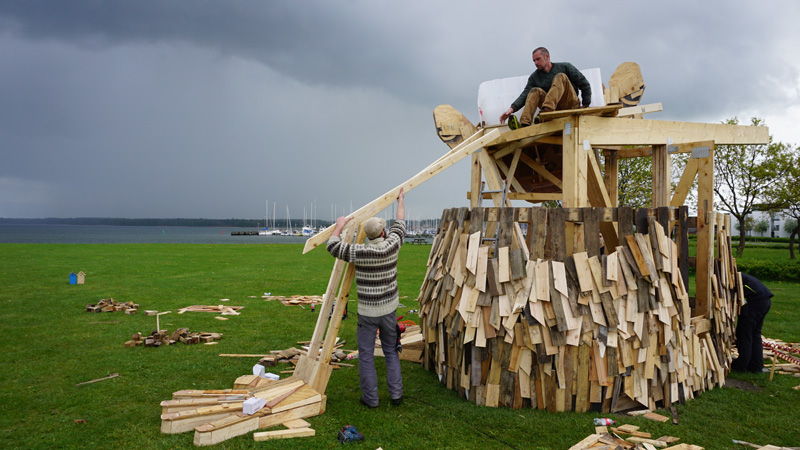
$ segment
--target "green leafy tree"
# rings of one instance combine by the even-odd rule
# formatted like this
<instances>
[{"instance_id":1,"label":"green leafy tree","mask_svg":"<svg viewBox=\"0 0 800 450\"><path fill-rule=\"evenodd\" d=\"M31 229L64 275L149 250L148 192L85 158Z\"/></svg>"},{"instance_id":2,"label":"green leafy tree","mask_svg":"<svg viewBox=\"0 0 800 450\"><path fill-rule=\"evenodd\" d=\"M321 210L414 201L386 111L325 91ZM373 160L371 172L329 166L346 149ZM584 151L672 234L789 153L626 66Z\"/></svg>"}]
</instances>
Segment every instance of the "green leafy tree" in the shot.
<instances>
[{"instance_id":1,"label":"green leafy tree","mask_svg":"<svg viewBox=\"0 0 800 450\"><path fill-rule=\"evenodd\" d=\"M790 152L786 144L773 142L771 135L769 143L764 145L721 145L716 147L714 161L714 190L719 210L728 213L738 221L739 241L737 248L737 256L741 256L745 246L745 219L756 210L756 206L765 201L772 186L783 178L790 168L788 162ZM751 126L765 126L763 119L751 118ZM738 125L738 118L733 118L723 123Z\"/></svg>"},{"instance_id":2,"label":"green leafy tree","mask_svg":"<svg viewBox=\"0 0 800 450\"><path fill-rule=\"evenodd\" d=\"M770 224L766 219L762 219L757 222L756 222L754 227L755 231L761 235L762 236L769 230Z\"/></svg>"},{"instance_id":3,"label":"green leafy tree","mask_svg":"<svg viewBox=\"0 0 800 450\"><path fill-rule=\"evenodd\" d=\"M787 168L782 177L769 186L766 196L770 204L773 208L780 209L783 215L791 219L784 221L784 227L790 234L790 258L795 259L794 248L794 242L799 233L798 224L800 221L800 149L793 149L788 157L786 162Z\"/></svg>"},{"instance_id":4,"label":"green leafy tree","mask_svg":"<svg viewBox=\"0 0 800 450\"><path fill-rule=\"evenodd\" d=\"M618 193L620 206L643 207L650 207L652 200L652 162L650 157L639 157L633 158L620 159L618 167Z\"/></svg>"}]
</instances>

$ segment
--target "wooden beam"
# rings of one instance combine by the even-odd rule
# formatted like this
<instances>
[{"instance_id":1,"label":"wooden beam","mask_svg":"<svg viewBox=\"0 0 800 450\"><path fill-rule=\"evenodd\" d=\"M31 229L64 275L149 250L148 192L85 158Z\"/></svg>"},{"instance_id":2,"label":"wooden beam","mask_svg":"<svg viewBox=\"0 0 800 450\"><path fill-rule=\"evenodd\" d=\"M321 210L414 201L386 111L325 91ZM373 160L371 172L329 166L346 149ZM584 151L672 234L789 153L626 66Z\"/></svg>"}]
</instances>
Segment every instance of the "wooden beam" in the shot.
<instances>
[{"instance_id":1,"label":"wooden beam","mask_svg":"<svg viewBox=\"0 0 800 450\"><path fill-rule=\"evenodd\" d=\"M593 207L615 207L611 199L606 191L604 181L600 172L599 166L592 152L586 152L587 160L587 184L589 201ZM599 222L599 230L603 236L606 248L613 249L618 245L618 228L616 223L608 222ZM583 230L588 233L590 230Z\"/></svg>"},{"instance_id":2,"label":"wooden beam","mask_svg":"<svg viewBox=\"0 0 800 450\"><path fill-rule=\"evenodd\" d=\"M522 153L520 156L520 160L527 165L544 178L552 183L560 189L563 189L562 180L550 172L540 163L532 158L526 153Z\"/></svg>"},{"instance_id":3,"label":"wooden beam","mask_svg":"<svg viewBox=\"0 0 800 450\"><path fill-rule=\"evenodd\" d=\"M496 139L486 145L487 150L491 152L497 147L510 143L519 141L520 145L524 147L533 143L540 139L563 131L564 124L570 122L571 118L566 118L558 119L542 124L536 124L511 131L506 132Z\"/></svg>"},{"instance_id":4,"label":"wooden beam","mask_svg":"<svg viewBox=\"0 0 800 450\"><path fill-rule=\"evenodd\" d=\"M619 194L618 193L619 161L616 150L604 150L604 164L605 168L604 173L604 182L612 207L617 207Z\"/></svg>"},{"instance_id":5,"label":"wooden beam","mask_svg":"<svg viewBox=\"0 0 800 450\"><path fill-rule=\"evenodd\" d=\"M670 206L677 207L683 205L694 183L699 167L700 158L690 157L673 195ZM677 152L691 152L694 148L701 152L703 147L707 147L711 148L715 145L713 141L703 141L681 145Z\"/></svg>"},{"instance_id":6,"label":"wooden beam","mask_svg":"<svg viewBox=\"0 0 800 450\"><path fill-rule=\"evenodd\" d=\"M659 112L663 110L663 106L662 103L652 103L654 104L638 105L630 107L621 108L617 113L617 117L624 117L633 116L639 114L644 114L648 113Z\"/></svg>"},{"instance_id":7,"label":"wooden beam","mask_svg":"<svg viewBox=\"0 0 800 450\"><path fill-rule=\"evenodd\" d=\"M616 116L618 112L624 106L621 104L610 104L610 105L572 109L568 110L560 110L549 112L543 112L539 114L540 119L542 122L546 122L555 119L573 116L582 116L586 115L603 116Z\"/></svg>"},{"instance_id":8,"label":"wooden beam","mask_svg":"<svg viewBox=\"0 0 800 450\"><path fill-rule=\"evenodd\" d=\"M578 119L573 117L571 121L564 123L563 138L563 167L562 171L563 175L563 207L568 208L576 208L589 206L587 191L587 165L586 150L584 150L578 137L578 131L575 126Z\"/></svg>"},{"instance_id":9,"label":"wooden beam","mask_svg":"<svg viewBox=\"0 0 800 450\"><path fill-rule=\"evenodd\" d=\"M668 206L670 201L671 159L668 152L667 145L653 145L652 170L652 207Z\"/></svg>"},{"instance_id":10,"label":"wooden beam","mask_svg":"<svg viewBox=\"0 0 800 450\"><path fill-rule=\"evenodd\" d=\"M401 188L407 193L413 189L457 162L500 137L500 131L495 129L474 140L481 131L469 138L414 176L356 211L347 216L359 223L373 216L394 202ZM323 243L330 237L335 225L332 225L307 240L302 253L306 253Z\"/></svg>"},{"instance_id":11,"label":"wooden beam","mask_svg":"<svg viewBox=\"0 0 800 450\"><path fill-rule=\"evenodd\" d=\"M696 284L696 298L695 315L707 316L711 302L711 279L713 271L714 257L714 226L715 220L713 211L714 155L714 145L709 146L707 157L699 158L698 177L697 233Z\"/></svg>"},{"instance_id":12,"label":"wooden beam","mask_svg":"<svg viewBox=\"0 0 800 450\"><path fill-rule=\"evenodd\" d=\"M767 127L668 121L644 120L633 120L617 118L588 116L578 117L581 139L590 141L593 146L636 145L659 145L670 141L677 144L705 140L714 140L718 145L739 144L769 144L769 131Z\"/></svg>"},{"instance_id":13,"label":"wooden beam","mask_svg":"<svg viewBox=\"0 0 800 450\"><path fill-rule=\"evenodd\" d=\"M481 165L477 153L473 153L471 156L471 166L470 193L468 197L470 201L470 208L474 208L480 206L481 170Z\"/></svg>"}]
</instances>

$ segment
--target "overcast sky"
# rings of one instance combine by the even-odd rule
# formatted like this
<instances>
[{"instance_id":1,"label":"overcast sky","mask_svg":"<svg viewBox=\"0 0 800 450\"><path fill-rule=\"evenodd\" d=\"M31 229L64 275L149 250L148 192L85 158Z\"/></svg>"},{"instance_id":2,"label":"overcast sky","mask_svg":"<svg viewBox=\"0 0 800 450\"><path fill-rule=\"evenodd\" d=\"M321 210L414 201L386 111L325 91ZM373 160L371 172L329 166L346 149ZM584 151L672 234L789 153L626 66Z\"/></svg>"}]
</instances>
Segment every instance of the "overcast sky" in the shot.
<instances>
[{"instance_id":1,"label":"overcast sky","mask_svg":"<svg viewBox=\"0 0 800 450\"><path fill-rule=\"evenodd\" d=\"M661 102L665 111L646 116L650 119L717 123L736 116L746 125L754 115L765 119L775 141L800 144L800 1L749 2L724 0L652 2L630 1L489 2L484 1L142 0L129 1L63 0L0 1L0 217L263 218L267 199L279 218L310 216L313 203L322 220L357 209L408 179L450 149L436 137L431 111L439 104L451 104L477 124L477 86L488 80L529 74L535 69L529 53L539 45L550 49L552 61L570 61L580 69L600 68L604 84L622 61L638 62L647 85L642 104ZM467 158L406 195L410 217L439 217L443 208L468 206L469 164Z\"/></svg>"}]
</instances>

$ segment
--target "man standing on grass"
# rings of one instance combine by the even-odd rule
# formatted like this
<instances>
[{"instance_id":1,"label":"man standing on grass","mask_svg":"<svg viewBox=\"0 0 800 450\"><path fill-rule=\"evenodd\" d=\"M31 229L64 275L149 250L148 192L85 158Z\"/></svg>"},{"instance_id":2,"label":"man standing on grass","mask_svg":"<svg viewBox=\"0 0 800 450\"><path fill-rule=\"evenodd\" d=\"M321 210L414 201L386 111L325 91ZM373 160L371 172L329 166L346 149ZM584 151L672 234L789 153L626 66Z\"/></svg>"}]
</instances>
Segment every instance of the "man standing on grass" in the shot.
<instances>
[{"instance_id":1,"label":"man standing on grass","mask_svg":"<svg viewBox=\"0 0 800 450\"><path fill-rule=\"evenodd\" d=\"M385 230L385 220L374 217L367 220L363 224L366 235L369 240L368 244L348 244L341 241L340 234L351 218L339 217L327 245L327 250L335 257L355 265L358 301L357 342L359 354L359 369L360 385L362 392L361 403L371 408L377 407L379 402L376 371L374 363L374 352L376 333L379 333L386 366L388 388L392 405L398 406L402 403L403 391L401 368L396 346L397 338L396 310L399 304L399 297L397 283L397 259L406 231L403 189L401 187L397 199L396 219L387 234Z\"/></svg>"},{"instance_id":2,"label":"man standing on grass","mask_svg":"<svg viewBox=\"0 0 800 450\"><path fill-rule=\"evenodd\" d=\"M732 361L732 369L741 372L763 372L763 353L761 333L764 320L771 306L771 298L774 294L758 279L742 271L741 275L746 304L742 307L739 315L735 332L736 336L736 344L738 352L738 358Z\"/></svg>"}]
</instances>

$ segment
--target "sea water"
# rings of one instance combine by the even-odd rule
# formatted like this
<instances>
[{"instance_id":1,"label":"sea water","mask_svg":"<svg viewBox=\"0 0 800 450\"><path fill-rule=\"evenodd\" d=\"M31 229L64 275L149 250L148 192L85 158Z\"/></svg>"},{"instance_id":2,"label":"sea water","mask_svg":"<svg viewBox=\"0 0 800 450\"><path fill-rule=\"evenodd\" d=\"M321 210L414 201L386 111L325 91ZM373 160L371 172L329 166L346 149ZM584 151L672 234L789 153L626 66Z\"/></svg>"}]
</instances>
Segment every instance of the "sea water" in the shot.
<instances>
[{"instance_id":1,"label":"sea water","mask_svg":"<svg viewBox=\"0 0 800 450\"><path fill-rule=\"evenodd\" d=\"M84 225L0 225L0 243L58 243L81 244L112 244L145 243L235 244L292 243L303 243L309 238L301 236L260 236L256 235L232 236L230 232L243 231L255 231L251 228L226 227L176 227L136 226Z\"/></svg>"}]
</instances>

